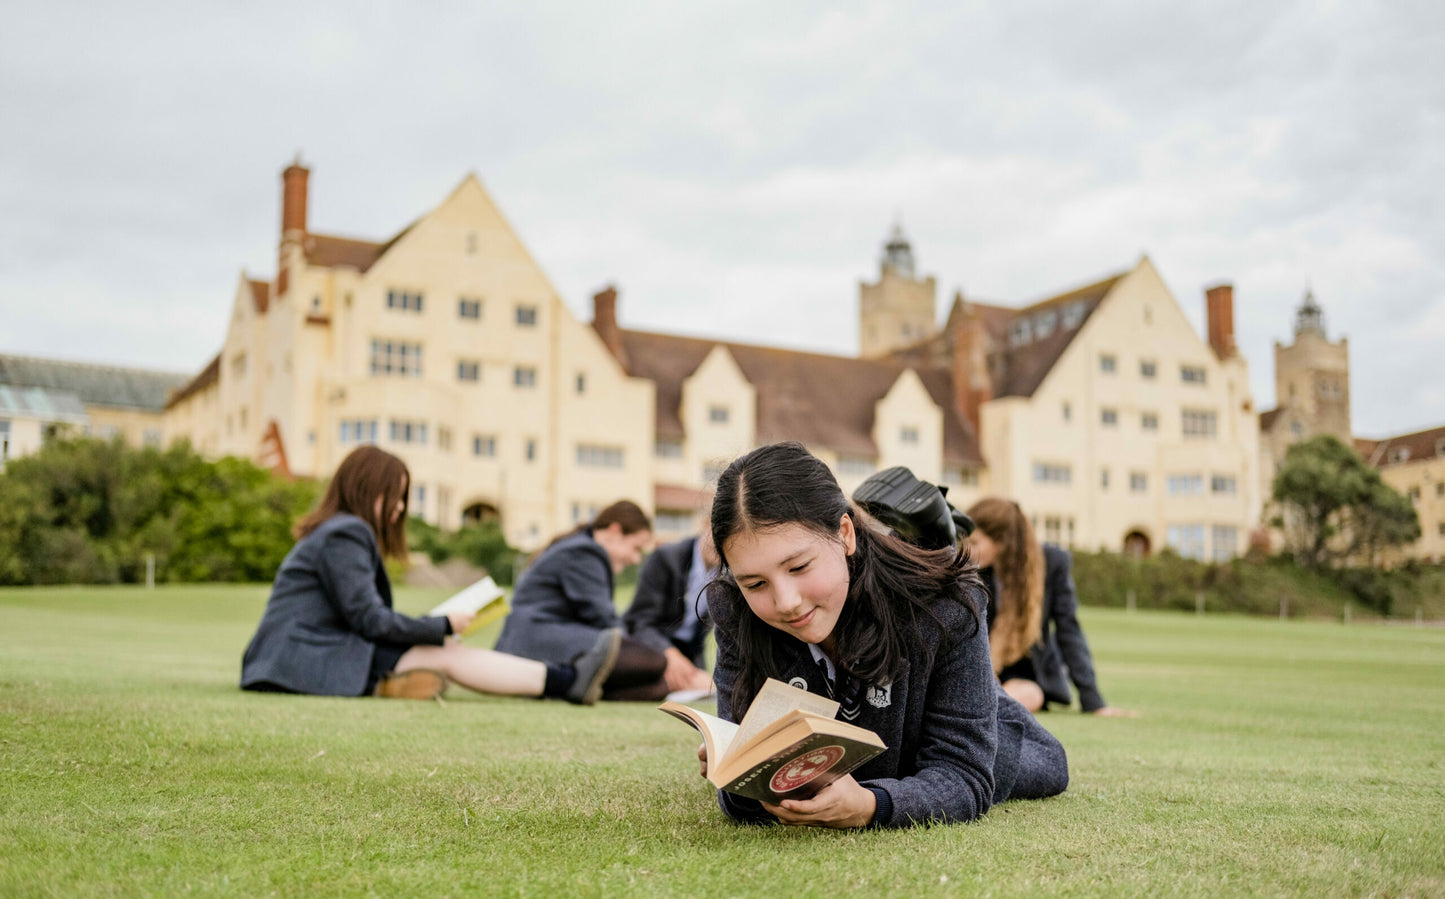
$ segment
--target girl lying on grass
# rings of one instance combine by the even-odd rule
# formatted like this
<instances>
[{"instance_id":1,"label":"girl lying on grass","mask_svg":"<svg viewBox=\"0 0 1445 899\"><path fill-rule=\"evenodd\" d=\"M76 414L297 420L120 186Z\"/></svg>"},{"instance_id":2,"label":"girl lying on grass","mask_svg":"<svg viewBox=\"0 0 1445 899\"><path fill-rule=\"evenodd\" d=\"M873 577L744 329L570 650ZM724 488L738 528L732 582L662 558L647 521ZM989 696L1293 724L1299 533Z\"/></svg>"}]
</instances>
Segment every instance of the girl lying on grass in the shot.
<instances>
[{"instance_id":1,"label":"girl lying on grass","mask_svg":"<svg viewBox=\"0 0 1445 899\"><path fill-rule=\"evenodd\" d=\"M718 715L739 722L766 678L772 677L840 701L842 718L877 733L889 749L808 799L772 805L720 792L722 810L738 821L847 828L972 820L1003 800L1052 796L1067 788L1067 764L1062 745L1000 687L992 669L983 611L986 598L975 567L961 550L925 551L864 526L827 467L797 443L764 446L735 460L720 477L710 520L725 572L709 589L708 604L716 620ZM698 752L706 772L705 747Z\"/></svg>"},{"instance_id":2,"label":"girl lying on grass","mask_svg":"<svg viewBox=\"0 0 1445 899\"><path fill-rule=\"evenodd\" d=\"M343 696L371 695L406 698L440 697L450 679L476 692L501 695L561 697L580 704L594 704L617 656L620 633L603 631L589 648L567 664L549 664L469 646L446 637L464 631L473 614L415 618L395 612L383 556L406 557L405 523L409 485L409 471L400 459L373 446L361 446L344 458L318 507L298 522L293 530L299 541L282 563L258 629L243 657L241 687L248 690Z\"/></svg>"}]
</instances>

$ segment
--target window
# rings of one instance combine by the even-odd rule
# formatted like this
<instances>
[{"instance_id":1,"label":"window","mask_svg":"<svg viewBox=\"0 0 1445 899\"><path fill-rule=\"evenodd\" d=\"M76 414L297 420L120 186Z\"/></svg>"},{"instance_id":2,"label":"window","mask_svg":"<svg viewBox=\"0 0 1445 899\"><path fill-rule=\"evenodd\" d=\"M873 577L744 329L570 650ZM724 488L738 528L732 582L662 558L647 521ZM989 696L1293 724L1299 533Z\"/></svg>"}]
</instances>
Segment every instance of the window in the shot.
<instances>
[{"instance_id":1,"label":"window","mask_svg":"<svg viewBox=\"0 0 1445 899\"><path fill-rule=\"evenodd\" d=\"M1082 301L1076 301L1064 307L1061 314L1061 323L1063 328L1067 330L1077 327L1081 322L1084 316L1086 309L1086 303Z\"/></svg>"},{"instance_id":2,"label":"window","mask_svg":"<svg viewBox=\"0 0 1445 899\"><path fill-rule=\"evenodd\" d=\"M1439 536L1445 537L1445 522L1441 522L1438 526L1438 532Z\"/></svg>"},{"instance_id":3,"label":"window","mask_svg":"<svg viewBox=\"0 0 1445 899\"><path fill-rule=\"evenodd\" d=\"M709 407L708 413L710 423L717 424L728 424L730 417L730 411L727 406L713 405Z\"/></svg>"},{"instance_id":4,"label":"window","mask_svg":"<svg viewBox=\"0 0 1445 899\"><path fill-rule=\"evenodd\" d=\"M1406 447L1398 447L1391 450L1389 455L1391 462L1404 462L1408 460L1410 456L1410 450Z\"/></svg>"},{"instance_id":5,"label":"window","mask_svg":"<svg viewBox=\"0 0 1445 899\"><path fill-rule=\"evenodd\" d=\"M694 516L692 512L688 511L658 509L654 518L655 529L660 533L679 534L688 533L694 529Z\"/></svg>"},{"instance_id":6,"label":"window","mask_svg":"<svg viewBox=\"0 0 1445 899\"><path fill-rule=\"evenodd\" d=\"M1157 413L1149 412L1141 413L1141 429L1145 431L1157 431L1159 426Z\"/></svg>"},{"instance_id":7,"label":"window","mask_svg":"<svg viewBox=\"0 0 1445 899\"><path fill-rule=\"evenodd\" d=\"M1303 437L1303 428L1302 423L1297 420L1290 422L1290 429L1291 436L1297 439Z\"/></svg>"},{"instance_id":8,"label":"window","mask_svg":"<svg viewBox=\"0 0 1445 899\"><path fill-rule=\"evenodd\" d=\"M535 438L529 438L525 441L524 450L524 457L527 462L535 462L537 454L537 442Z\"/></svg>"},{"instance_id":9,"label":"window","mask_svg":"<svg viewBox=\"0 0 1445 899\"><path fill-rule=\"evenodd\" d=\"M371 375L397 375L407 377L420 377L422 373L422 344L373 339L371 346L371 356L370 371Z\"/></svg>"},{"instance_id":10,"label":"window","mask_svg":"<svg viewBox=\"0 0 1445 899\"><path fill-rule=\"evenodd\" d=\"M1050 308L1035 315L1033 327L1036 338L1042 339L1053 333L1056 328L1058 315L1056 310Z\"/></svg>"},{"instance_id":11,"label":"window","mask_svg":"<svg viewBox=\"0 0 1445 899\"><path fill-rule=\"evenodd\" d=\"M1211 540L1212 560L1218 562L1227 561L1237 555L1238 530L1236 526L1214 525L1211 529Z\"/></svg>"},{"instance_id":12,"label":"window","mask_svg":"<svg viewBox=\"0 0 1445 899\"><path fill-rule=\"evenodd\" d=\"M840 475L851 477L856 476L867 476L873 474L876 470L876 462L872 457L849 455L840 455L838 461L838 471Z\"/></svg>"},{"instance_id":13,"label":"window","mask_svg":"<svg viewBox=\"0 0 1445 899\"><path fill-rule=\"evenodd\" d=\"M1062 485L1067 485L1071 483L1071 468L1067 465L1053 464L1037 462L1033 464L1033 480L1037 483L1048 483Z\"/></svg>"},{"instance_id":14,"label":"window","mask_svg":"<svg viewBox=\"0 0 1445 899\"><path fill-rule=\"evenodd\" d=\"M1407 495L1408 499L1413 503L1418 503L1421 498L1421 490L1418 485L1408 488Z\"/></svg>"},{"instance_id":15,"label":"window","mask_svg":"<svg viewBox=\"0 0 1445 899\"><path fill-rule=\"evenodd\" d=\"M900 441L905 444L912 445L918 445L920 437L918 428L910 426L903 426L900 432Z\"/></svg>"},{"instance_id":16,"label":"window","mask_svg":"<svg viewBox=\"0 0 1445 899\"><path fill-rule=\"evenodd\" d=\"M240 353L232 358L232 375L238 379L242 378L246 375L247 361L245 353Z\"/></svg>"},{"instance_id":17,"label":"window","mask_svg":"<svg viewBox=\"0 0 1445 899\"><path fill-rule=\"evenodd\" d=\"M480 320L482 303L480 299L468 298L463 297L458 300L458 317L462 319Z\"/></svg>"},{"instance_id":18,"label":"window","mask_svg":"<svg viewBox=\"0 0 1445 899\"><path fill-rule=\"evenodd\" d=\"M1110 472L1108 468L1102 468L1100 471L1100 488L1105 491L1109 488L1110 476Z\"/></svg>"},{"instance_id":19,"label":"window","mask_svg":"<svg viewBox=\"0 0 1445 899\"><path fill-rule=\"evenodd\" d=\"M681 458L683 454L683 444L681 440L666 438L659 438L654 445L654 456L658 458L667 458L674 459Z\"/></svg>"},{"instance_id":20,"label":"window","mask_svg":"<svg viewBox=\"0 0 1445 899\"><path fill-rule=\"evenodd\" d=\"M1216 474L1211 477L1211 493L1219 495L1233 495L1237 493L1237 487L1236 478L1231 475L1222 475Z\"/></svg>"},{"instance_id":21,"label":"window","mask_svg":"<svg viewBox=\"0 0 1445 899\"><path fill-rule=\"evenodd\" d=\"M537 326L538 312L536 305L528 305L518 304L515 310L515 322L518 327L533 327Z\"/></svg>"},{"instance_id":22,"label":"window","mask_svg":"<svg viewBox=\"0 0 1445 899\"><path fill-rule=\"evenodd\" d=\"M439 426L437 430L437 446L440 451L447 452L451 452L452 435L451 431L448 427Z\"/></svg>"},{"instance_id":23,"label":"window","mask_svg":"<svg viewBox=\"0 0 1445 899\"><path fill-rule=\"evenodd\" d=\"M1201 474L1172 474L1167 477L1167 493L1174 496L1203 495L1203 478Z\"/></svg>"},{"instance_id":24,"label":"window","mask_svg":"<svg viewBox=\"0 0 1445 899\"><path fill-rule=\"evenodd\" d=\"M11 436L11 420L7 419L0 419L0 464L8 458Z\"/></svg>"},{"instance_id":25,"label":"window","mask_svg":"<svg viewBox=\"0 0 1445 899\"><path fill-rule=\"evenodd\" d=\"M1182 433L1185 438L1214 439L1217 435L1217 425L1216 412L1209 410L1186 409L1182 411Z\"/></svg>"},{"instance_id":26,"label":"window","mask_svg":"<svg viewBox=\"0 0 1445 899\"><path fill-rule=\"evenodd\" d=\"M1437 483L1435 492L1437 497L1445 497L1445 482Z\"/></svg>"},{"instance_id":27,"label":"window","mask_svg":"<svg viewBox=\"0 0 1445 899\"><path fill-rule=\"evenodd\" d=\"M951 487L958 486L978 486L978 474L977 470L965 467L945 466L942 473L942 480L944 484Z\"/></svg>"},{"instance_id":28,"label":"window","mask_svg":"<svg viewBox=\"0 0 1445 899\"><path fill-rule=\"evenodd\" d=\"M1193 384L1204 385L1206 382L1206 371L1204 367L1181 365L1181 382L1188 384Z\"/></svg>"},{"instance_id":29,"label":"window","mask_svg":"<svg viewBox=\"0 0 1445 899\"><path fill-rule=\"evenodd\" d=\"M426 509L426 488L424 484L412 484L411 499L409 505L409 514L416 517L424 517Z\"/></svg>"},{"instance_id":30,"label":"window","mask_svg":"<svg viewBox=\"0 0 1445 899\"><path fill-rule=\"evenodd\" d=\"M387 291L386 308L421 313L423 306L423 295L419 292L411 292L392 289Z\"/></svg>"},{"instance_id":31,"label":"window","mask_svg":"<svg viewBox=\"0 0 1445 899\"><path fill-rule=\"evenodd\" d=\"M1108 374L1112 374L1116 372L1117 364L1117 359L1115 355L1111 354L1102 354L1099 358L1100 369L1101 373Z\"/></svg>"},{"instance_id":32,"label":"window","mask_svg":"<svg viewBox=\"0 0 1445 899\"><path fill-rule=\"evenodd\" d=\"M1130 477L1130 492L1141 493L1147 492L1148 488L1148 479L1147 474L1140 472L1131 472Z\"/></svg>"},{"instance_id":33,"label":"window","mask_svg":"<svg viewBox=\"0 0 1445 899\"><path fill-rule=\"evenodd\" d=\"M1152 380L1156 378L1157 372L1157 365L1155 361L1151 360L1140 360L1140 375L1142 379Z\"/></svg>"},{"instance_id":34,"label":"window","mask_svg":"<svg viewBox=\"0 0 1445 899\"><path fill-rule=\"evenodd\" d=\"M424 445L427 441L427 426L425 422L393 419L390 422L390 442L395 443L403 443Z\"/></svg>"},{"instance_id":35,"label":"window","mask_svg":"<svg viewBox=\"0 0 1445 899\"><path fill-rule=\"evenodd\" d=\"M339 444L344 447L362 443L373 444L377 442L378 427L375 419L366 420L358 419L340 421L340 429Z\"/></svg>"},{"instance_id":36,"label":"window","mask_svg":"<svg viewBox=\"0 0 1445 899\"><path fill-rule=\"evenodd\" d=\"M514 369L514 386L524 388L532 388L536 386L536 368L528 366L516 366Z\"/></svg>"},{"instance_id":37,"label":"window","mask_svg":"<svg viewBox=\"0 0 1445 899\"><path fill-rule=\"evenodd\" d=\"M478 236L476 232L469 232L467 236L466 245L466 253L469 255L473 255L477 252L478 242Z\"/></svg>"},{"instance_id":38,"label":"window","mask_svg":"<svg viewBox=\"0 0 1445 899\"><path fill-rule=\"evenodd\" d=\"M1182 557L1204 561L1204 526L1200 524L1188 524L1186 525L1169 525L1167 529L1167 545Z\"/></svg>"},{"instance_id":39,"label":"window","mask_svg":"<svg viewBox=\"0 0 1445 899\"><path fill-rule=\"evenodd\" d=\"M478 362L474 361L460 360L457 364L457 377L458 381L467 382L478 382L480 377L480 367Z\"/></svg>"},{"instance_id":40,"label":"window","mask_svg":"<svg viewBox=\"0 0 1445 899\"><path fill-rule=\"evenodd\" d=\"M575 392L580 395L586 393L586 374L580 372L575 375Z\"/></svg>"},{"instance_id":41,"label":"window","mask_svg":"<svg viewBox=\"0 0 1445 899\"><path fill-rule=\"evenodd\" d=\"M1071 404L1067 402L1064 402L1061 407L1062 417L1063 421L1067 422L1071 421Z\"/></svg>"},{"instance_id":42,"label":"window","mask_svg":"<svg viewBox=\"0 0 1445 899\"><path fill-rule=\"evenodd\" d=\"M1013 322L1010 329L1009 340L1010 346L1021 346L1032 342L1032 327L1030 319L1022 317Z\"/></svg>"},{"instance_id":43,"label":"window","mask_svg":"<svg viewBox=\"0 0 1445 899\"><path fill-rule=\"evenodd\" d=\"M1117 410L1113 408L1103 408L1100 415L1101 425L1108 427L1112 427L1117 426L1118 420Z\"/></svg>"},{"instance_id":44,"label":"window","mask_svg":"<svg viewBox=\"0 0 1445 899\"><path fill-rule=\"evenodd\" d=\"M474 456L483 457L496 457L496 440L495 436L489 435L474 435L472 439L472 452Z\"/></svg>"},{"instance_id":45,"label":"window","mask_svg":"<svg viewBox=\"0 0 1445 899\"><path fill-rule=\"evenodd\" d=\"M576 464L581 467L606 468L619 469L624 467L624 455L623 448L607 446L579 444L576 449Z\"/></svg>"},{"instance_id":46,"label":"window","mask_svg":"<svg viewBox=\"0 0 1445 899\"><path fill-rule=\"evenodd\" d=\"M726 468L730 460L726 459L715 459L705 460L702 471L702 479L705 484L715 484L721 474Z\"/></svg>"},{"instance_id":47,"label":"window","mask_svg":"<svg viewBox=\"0 0 1445 899\"><path fill-rule=\"evenodd\" d=\"M579 524L583 522L591 522L595 520L599 510L595 504L585 505L575 502L571 504L571 519L574 524Z\"/></svg>"},{"instance_id":48,"label":"window","mask_svg":"<svg viewBox=\"0 0 1445 899\"><path fill-rule=\"evenodd\" d=\"M1061 542L1062 534L1062 521L1060 517L1054 516L1046 516L1044 526L1044 537L1045 541L1057 544Z\"/></svg>"}]
</instances>

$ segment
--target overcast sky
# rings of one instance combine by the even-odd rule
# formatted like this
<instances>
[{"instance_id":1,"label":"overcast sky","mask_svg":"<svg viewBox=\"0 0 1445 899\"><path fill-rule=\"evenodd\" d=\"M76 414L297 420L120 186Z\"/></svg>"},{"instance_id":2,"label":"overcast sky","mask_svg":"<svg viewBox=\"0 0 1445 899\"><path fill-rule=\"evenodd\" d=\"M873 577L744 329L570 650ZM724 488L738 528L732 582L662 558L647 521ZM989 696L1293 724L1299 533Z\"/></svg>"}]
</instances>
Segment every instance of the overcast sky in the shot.
<instances>
[{"instance_id":1,"label":"overcast sky","mask_svg":"<svg viewBox=\"0 0 1445 899\"><path fill-rule=\"evenodd\" d=\"M279 224L279 172L299 152L311 168L310 225L314 231L383 240L441 201L468 172L476 172L574 313L590 321L592 292L615 282L624 327L716 336L838 353L857 351L857 281L876 278L880 246L896 218L911 237L921 273L938 277L940 312L958 288L971 298L1018 306L1128 268L1147 252L1196 326L1202 326L1204 286L1226 279L1236 284L1236 327L1259 409L1274 405L1272 341L1290 339L1294 311L1308 284L1325 310L1331 338L1350 337L1355 431L1375 437L1445 424L1445 24L1445 3L1328 2L1087 3L527 3L53 3L9 4L0 44L0 351L195 372L220 348L238 272L272 277Z\"/></svg>"}]
</instances>

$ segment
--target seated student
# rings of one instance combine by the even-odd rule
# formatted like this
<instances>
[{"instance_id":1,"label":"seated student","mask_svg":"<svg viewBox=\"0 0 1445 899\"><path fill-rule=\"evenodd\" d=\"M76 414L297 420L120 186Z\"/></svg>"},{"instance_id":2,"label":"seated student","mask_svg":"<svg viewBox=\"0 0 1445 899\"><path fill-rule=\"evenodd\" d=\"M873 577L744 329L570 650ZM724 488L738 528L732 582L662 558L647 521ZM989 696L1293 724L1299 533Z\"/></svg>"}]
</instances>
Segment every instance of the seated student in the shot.
<instances>
[{"instance_id":1,"label":"seated student","mask_svg":"<svg viewBox=\"0 0 1445 899\"><path fill-rule=\"evenodd\" d=\"M1082 711L1103 716L1131 716L1135 713L1108 706L1097 688L1089 648L1076 616L1077 602L1071 571L1071 556L1065 549L1049 544L1040 546L1025 515L1015 502L992 496L978 501L966 511L977 527L968 539L969 550L989 591L988 628L993 666L1006 691L1032 712L1046 709L1049 703L1070 706L1071 693L1063 671L1065 666L1078 694Z\"/></svg>"},{"instance_id":2,"label":"seated student","mask_svg":"<svg viewBox=\"0 0 1445 899\"><path fill-rule=\"evenodd\" d=\"M722 810L738 821L848 828L870 826L902 827L932 821L968 821L1002 801L1056 795L1067 787L1067 762L1062 745L1000 687L991 669L983 611L985 592L965 552L951 548L927 551L858 524L858 514L826 466L798 443L764 446L735 460L719 478L710 524L725 573L709 587L708 602L715 621L718 654L715 672L719 717L738 723L767 677L772 677L841 702L840 717L877 733L889 749L807 799L772 805L719 792ZM706 771L705 746L698 751Z\"/></svg>"},{"instance_id":3,"label":"seated student","mask_svg":"<svg viewBox=\"0 0 1445 899\"><path fill-rule=\"evenodd\" d=\"M668 661L663 653L634 638L623 636L614 603L614 575L639 562L643 551L652 543L651 521L635 503L623 500L606 507L593 521L555 539L534 560L519 579L511 599L511 609L496 645L497 650L552 663L571 658L594 644L604 632L617 634L620 640L619 654L603 689L603 700L658 699L667 694L664 674Z\"/></svg>"},{"instance_id":4,"label":"seated student","mask_svg":"<svg viewBox=\"0 0 1445 899\"><path fill-rule=\"evenodd\" d=\"M705 645L712 624L706 608L705 587L717 572L719 561L707 531L701 535L658 548L644 562L633 601L623 620L630 636L663 653L667 660L664 678L669 691L710 690L711 676L705 669Z\"/></svg>"},{"instance_id":5,"label":"seated student","mask_svg":"<svg viewBox=\"0 0 1445 899\"><path fill-rule=\"evenodd\" d=\"M399 458L368 444L352 451L340 464L317 508L300 520L293 529L299 540L280 565L262 620L243 656L241 687L248 690L342 696L370 695L407 698L431 698L441 695L450 679L480 693L525 696L554 696L589 705L595 702L617 656L616 635L600 636L564 661L546 664L446 640L447 635L463 631L473 614L415 618L393 611L390 584L382 555L406 558L405 522L409 487L409 471Z\"/></svg>"}]
</instances>

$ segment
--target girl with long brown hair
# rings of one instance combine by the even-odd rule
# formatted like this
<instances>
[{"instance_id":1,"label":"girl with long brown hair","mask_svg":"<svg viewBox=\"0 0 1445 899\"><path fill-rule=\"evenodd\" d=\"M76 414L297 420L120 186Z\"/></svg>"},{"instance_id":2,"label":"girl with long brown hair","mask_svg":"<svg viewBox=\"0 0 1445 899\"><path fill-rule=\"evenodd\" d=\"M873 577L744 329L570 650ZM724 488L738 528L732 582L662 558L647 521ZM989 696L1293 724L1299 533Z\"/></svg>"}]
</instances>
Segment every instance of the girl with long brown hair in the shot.
<instances>
[{"instance_id":1,"label":"girl with long brown hair","mask_svg":"<svg viewBox=\"0 0 1445 899\"><path fill-rule=\"evenodd\" d=\"M564 662L548 664L462 644L446 637L463 632L474 616L470 613L417 618L395 612L384 557L406 558L405 529L410 472L399 458L369 444L352 451L340 464L316 509L301 519L293 529L298 541L279 568L262 620L243 657L241 687L248 690L346 696L372 695L401 698L439 697L451 680L480 693L525 696L553 696L588 705L595 702L617 656L618 635L606 634Z\"/></svg>"},{"instance_id":2,"label":"girl with long brown hair","mask_svg":"<svg viewBox=\"0 0 1445 899\"><path fill-rule=\"evenodd\" d=\"M969 551L989 592L988 629L992 665L1006 692L1034 713L1046 709L1049 703L1068 706L1072 699L1063 668L1078 691L1082 711L1107 716L1133 714L1107 705L1096 685L1090 652L1076 614L1077 602L1071 572L1072 556L1059 546L1040 545L1026 516L1015 501L990 496L977 502L966 511L977 527L967 540Z\"/></svg>"}]
</instances>

